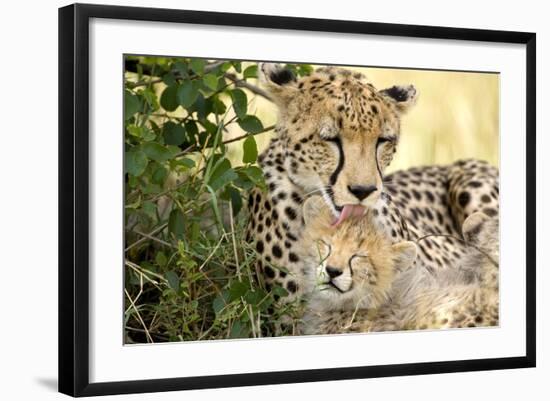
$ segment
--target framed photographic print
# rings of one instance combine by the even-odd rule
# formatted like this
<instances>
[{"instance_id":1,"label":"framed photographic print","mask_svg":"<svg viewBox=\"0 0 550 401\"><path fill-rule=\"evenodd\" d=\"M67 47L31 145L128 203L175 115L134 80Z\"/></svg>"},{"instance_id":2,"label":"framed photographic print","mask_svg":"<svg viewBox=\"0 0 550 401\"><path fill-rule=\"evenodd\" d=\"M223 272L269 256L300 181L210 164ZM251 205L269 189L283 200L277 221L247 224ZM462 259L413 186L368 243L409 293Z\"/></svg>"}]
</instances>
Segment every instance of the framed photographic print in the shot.
<instances>
[{"instance_id":1,"label":"framed photographic print","mask_svg":"<svg viewBox=\"0 0 550 401\"><path fill-rule=\"evenodd\" d=\"M177 390L528 367L535 365L535 33L530 33L207 12L77 4L59 9L59 391L74 396Z\"/></svg>"}]
</instances>

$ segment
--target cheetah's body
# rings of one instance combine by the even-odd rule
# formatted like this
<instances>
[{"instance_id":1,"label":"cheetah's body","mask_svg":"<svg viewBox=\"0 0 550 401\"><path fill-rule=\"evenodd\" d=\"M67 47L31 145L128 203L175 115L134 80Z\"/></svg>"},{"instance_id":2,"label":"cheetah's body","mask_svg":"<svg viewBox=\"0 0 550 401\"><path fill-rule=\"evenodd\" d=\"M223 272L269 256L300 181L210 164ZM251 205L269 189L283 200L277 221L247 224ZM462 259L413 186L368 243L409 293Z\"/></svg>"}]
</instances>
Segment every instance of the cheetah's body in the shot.
<instances>
[{"instance_id":1,"label":"cheetah's body","mask_svg":"<svg viewBox=\"0 0 550 401\"><path fill-rule=\"evenodd\" d=\"M280 114L275 136L259 158L268 188L267 194L254 189L249 196L250 223L248 229L249 240L253 242L259 255L257 267L268 287L276 283L289 291L289 300L299 298L312 289L311 249L302 240L304 225L301 207L303 201L313 194L321 194L337 219L346 208L354 210L358 206L383 212L385 204L380 195L385 187L408 224L416 229L417 236L429 233L457 233L465 217L474 211L484 209L487 214L496 214L498 203L498 171L482 162L464 161L448 166L433 166L397 172L386 178L382 176L383 170L391 162L400 134L400 115L416 101L416 92L413 87L394 87L380 91L364 81L364 76L340 68L324 68L298 81L277 66L261 65L259 73L279 108ZM420 248L428 267L435 270L445 266L450 255L457 252L450 243L438 249L429 249L426 241L426 249ZM391 236L392 230L401 238L406 238L406 228L398 218L386 227Z\"/></svg>"}]
</instances>

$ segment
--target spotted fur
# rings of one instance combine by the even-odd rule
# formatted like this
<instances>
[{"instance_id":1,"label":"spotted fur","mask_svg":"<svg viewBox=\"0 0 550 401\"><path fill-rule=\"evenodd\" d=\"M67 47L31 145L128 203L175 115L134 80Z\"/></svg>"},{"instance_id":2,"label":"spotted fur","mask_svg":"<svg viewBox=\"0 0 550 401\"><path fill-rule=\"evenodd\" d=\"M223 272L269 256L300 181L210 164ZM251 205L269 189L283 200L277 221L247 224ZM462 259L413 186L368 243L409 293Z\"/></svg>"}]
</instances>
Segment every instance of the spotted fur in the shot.
<instances>
[{"instance_id":1,"label":"spotted fur","mask_svg":"<svg viewBox=\"0 0 550 401\"><path fill-rule=\"evenodd\" d=\"M314 273L310 261L310 250L303 241L303 226L302 203L312 195L321 195L332 214L338 217L344 205L360 205L384 214L382 193L387 192L405 220L403 225L397 217L395 224L387 227L389 235L395 230L395 238L404 238L404 225L412 225L419 230L419 234L437 232L460 234L458 228L469 213L484 209L498 211L498 174L495 169L479 162L469 161L451 166L418 168L400 172L384 177L384 171L393 158L401 132L400 117L416 103L417 93L413 85L396 86L378 91L362 74L335 67L320 68L309 76L298 79L287 70L275 64L261 64L259 70L260 79L280 111L275 134L268 147L259 157L268 188L267 194L255 189L250 193L248 204L250 215L248 237L258 252L257 271L269 289L273 285L280 285L289 291L288 301L298 298L312 290L312 277ZM419 251L433 269L446 264L448 257L437 249L429 249L430 240ZM440 248L457 253L452 244ZM466 203L464 191L471 195ZM490 202L485 203L485 196L490 196ZM479 181L480 186L471 186Z\"/></svg>"},{"instance_id":2,"label":"spotted fur","mask_svg":"<svg viewBox=\"0 0 550 401\"><path fill-rule=\"evenodd\" d=\"M368 229L352 232L346 227L333 234L328 244L334 244L334 254L326 260L350 260L358 251L355 244L360 234L363 254L370 255L370 265L356 265L353 271L354 280L359 284L354 287L354 302L349 302L349 294L319 285L310 297L302 328L304 334L330 334L377 331L433 329L490 326L499 325L498 268L499 243L498 238L498 219L478 212L468 217L462 225L468 251L456 263L455 268L431 273L418 259L413 263L414 252L403 253L391 247L385 234L372 225L372 216L365 216L362 222L356 223L354 227L363 226ZM400 274L393 274L394 281L390 284L386 281L373 283L371 287L359 285L361 275L376 273L376 266L383 266L387 271L395 272L399 266L412 266ZM326 271L329 262L320 264L322 270ZM363 302L372 298L379 302ZM381 293L385 296L374 296Z\"/></svg>"}]
</instances>

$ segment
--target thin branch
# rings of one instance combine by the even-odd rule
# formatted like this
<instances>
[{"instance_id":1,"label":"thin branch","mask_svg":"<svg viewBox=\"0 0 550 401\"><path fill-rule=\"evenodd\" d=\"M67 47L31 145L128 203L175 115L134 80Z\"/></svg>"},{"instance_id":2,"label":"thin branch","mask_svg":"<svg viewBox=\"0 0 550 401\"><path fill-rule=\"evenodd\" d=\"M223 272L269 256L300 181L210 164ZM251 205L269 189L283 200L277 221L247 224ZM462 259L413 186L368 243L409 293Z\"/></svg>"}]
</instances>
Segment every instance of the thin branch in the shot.
<instances>
[{"instance_id":1,"label":"thin branch","mask_svg":"<svg viewBox=\"0 0 550 401\"><path fill-rule=\"evenodd\" d=\"M131 244L127 247L125 248L125 252L126 252L132 248L146 241L147 240L147 236L142 236L144 237ZM163 224L152 231L147 235L152 236L157 233L161 231L168 226L168 223L165 223Z\"/></svg>"},{"instance_id":2,"label":"thin branch","mask_svg":"<svg viewBox=\"0 0 550 401\"><path fill-rule=\"evenodd\" d=\"M223 144L227 144L241 140L246 138L249 136L255 136L272 130L275 128L275 124L271 126L267 127L260 131L255 133L248 133L244 135L226 140L227 141L223 141Z\"/></svg>"},{"instance_id":3,"label":"thin branch","mask_svg":"<svg viewBox=\"0 0 550 401\"><path fill-rule=\"evenodd\" d=\"M253 93L261 96L270 101L274 101L271 97L267 92L260 88L242 79L240 79L235 75L231 73L225 73L223 76L233 82L235 86L245 88Z\"/></svg>"},{"instance_id":4,"label":"thin branch","mask_svg":"<svg viewBox=\"0 0 550 401\"><path fill-rule=\"evenodd\" d=\"M146 233L141 232L135 229L132 230L132 231L141 236L151 240L159 243L163 245L173 249L178 250L178 247L165 241L158 238L152 235L150 235Z\"/></svg>"},{"instance_id":5,"label":"thin branch","mask_svg":"<svg viewBox=\"0 0 550 401\"><path fill-rule=\"evenodd\" d=\"M139 311L134 303L127 290L125 288L125 293L131 305L135 311L138 319L142 325L144 329L146 335L148 339L151 343L155 343L149 332L147 327L144 322L139 312Z\"/></svg>"},{"instance_id":6,"label":"thin branch","mask_svg":"<svg viewBox=\"0 0 550 401\"><path fill-rule=\"evenodd\" d=\"M254 133L249 133L236 137L221 142L225 145L234 142L239 141L248 137L249 136L254 136L259 135L272 130L275 128L275 124L265 128L258 132ZM190 152L192 152L197 150L199 149L195 146L189 146L189 147L174 156L175 158L183 156Z\"/></svg>"},{"instance_id":7,"label":"thin branch","mask_svg":"<svg viewBox=\"0 0 550 401\"><path fill-rule=\"evenodd\" d=\"M204 72L207 73L208 73L227 62L227 60L219 60L219 61L207 64L204 68Z\"/></svg>"}]
</instances>

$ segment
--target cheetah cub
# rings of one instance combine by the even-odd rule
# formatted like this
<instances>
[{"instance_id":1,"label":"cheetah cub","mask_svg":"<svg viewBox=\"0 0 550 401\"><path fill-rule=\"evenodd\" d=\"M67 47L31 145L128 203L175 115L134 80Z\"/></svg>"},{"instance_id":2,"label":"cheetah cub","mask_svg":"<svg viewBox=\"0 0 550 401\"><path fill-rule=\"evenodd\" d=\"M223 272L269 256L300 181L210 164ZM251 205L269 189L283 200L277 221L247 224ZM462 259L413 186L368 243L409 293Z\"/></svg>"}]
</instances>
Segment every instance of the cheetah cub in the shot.
<instances>
[{"instance_id":1,"label":"cheetah cub","mask_svg":"<svg viewBox=\"0 0 550 401\"><path fill-rule=\"evenodd\" d=\"M362 331L357 322L365 319L367 315L390 302L390 294L397 276L412 266L417 254L417 246L412 241L403 241L392 244L391 237L381 233L373 211L368 208L364 216L349 218L334 228L332 215L322 200L316 197L310 197L305 203L303 208L305 225L305 239L315 249L317 269L315 290L308 297L306 313L303 318L302 333L307 334L323 334L356 331Z\"/></svg>"},{"instance_id":2,"label":"cheetah cub","mask_svg":"<svg viewBox=\"0 0 550 401\"><path fill-rule=\"evenodd\" d=\"M318 285L308 301L307 311L304 316L302 329L304 334L327 334L378 331L432 329L498 325L499 298L498 293L498 219L488 217L482 213L474 213L466 219L463 225L463 235L469 246L468 251L453 268L441 273L430 272L416 259L416 244L406 241L392 245L388 238L377 229L370 214L348 222L336 230L331 228L330 219L313 199L303 206L308 235L317 248L322 261L318 268Z\"/></svg>"}]
</instances>

